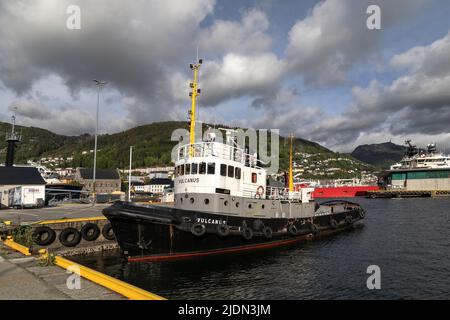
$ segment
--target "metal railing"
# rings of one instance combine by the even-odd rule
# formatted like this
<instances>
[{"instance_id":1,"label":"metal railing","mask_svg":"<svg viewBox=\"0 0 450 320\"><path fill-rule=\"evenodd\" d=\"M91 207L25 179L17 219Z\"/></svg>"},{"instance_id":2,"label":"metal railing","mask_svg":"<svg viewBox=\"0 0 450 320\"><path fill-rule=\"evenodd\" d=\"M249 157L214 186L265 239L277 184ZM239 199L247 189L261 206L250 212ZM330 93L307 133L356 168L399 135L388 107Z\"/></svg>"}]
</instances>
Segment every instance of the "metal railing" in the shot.
<instances>
[{"instance_id":1,"label":"metal railing","mask_svg":"<svg viewBox=\"0 0 450 320\"><path fill-rule=\"evenodd\" d=\"M225 144L216 142L200 142L202 143L189 144L179 147L177 153L177 160L187 159L191 158L190 151L192 147L192 157L217 157L221 159L235 161L243 164L250 167L257 168L261 168L260 164L265 164L260 160L258 160L256 154L251 154L245 153L242 149Z\"/></svg>"}]
</instances>

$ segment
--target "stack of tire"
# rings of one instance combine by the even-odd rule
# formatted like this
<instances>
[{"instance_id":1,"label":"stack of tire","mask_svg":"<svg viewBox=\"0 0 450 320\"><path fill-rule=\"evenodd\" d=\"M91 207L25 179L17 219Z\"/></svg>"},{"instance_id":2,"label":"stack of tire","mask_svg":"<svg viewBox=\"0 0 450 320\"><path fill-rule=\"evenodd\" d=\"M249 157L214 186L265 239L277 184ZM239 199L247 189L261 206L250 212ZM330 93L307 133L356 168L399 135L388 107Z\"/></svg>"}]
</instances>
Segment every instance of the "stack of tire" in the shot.
<instances>
[{"instance_id":1,"label":"stack of tire","mask_svg":"<svg viewBox=\"0 0 450 320\"><path fill-rule=\"evenodd\" d=\"M115 240L115 236L112 229L111 224L105 224L100 231L98 224L90 223L85 223L80 230L72 227L68 227L63 229L59 234L58 239L61 244L66 247L73 247L79 244L82 239L89 242L97 240L101 233L106 240ZM52 244L55 240L57 235L55 230L48 226L39 226L34 229L33 234L33 238L35 239L35 243L40 246L48 246Z\"/></svg>"}]
</instances>

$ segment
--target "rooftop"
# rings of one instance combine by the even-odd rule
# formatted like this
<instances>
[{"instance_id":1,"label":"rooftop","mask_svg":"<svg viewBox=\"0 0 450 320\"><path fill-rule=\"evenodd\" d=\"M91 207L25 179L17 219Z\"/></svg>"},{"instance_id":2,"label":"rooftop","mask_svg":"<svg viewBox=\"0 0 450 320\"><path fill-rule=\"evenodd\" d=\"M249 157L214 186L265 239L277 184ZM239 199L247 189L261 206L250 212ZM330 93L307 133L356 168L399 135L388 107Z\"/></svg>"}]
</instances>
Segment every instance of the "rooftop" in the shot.
<instances>
[{"instance_id":1,"label":"rooftop","mask_svg":"<svg viewBox=\"0 0 450 320\"><path fill-rule=\"evenodd\" d=\"M120 178L119 174L117 170L118 169L97 169L96 172L96 179L101 180L119 180ZM83 179L89 179L89 180L93 179L93 169L91 168L78 168L80 175Z\"/></svg>"},{"instance_id":2,"label":"rooftop","mask_svg":"<svg viewBox=\"0 0 450 320\"><path fill-rule=\"evenodd\" d=\"M40 174L37 168L31 167L8 167L2 166L4 167L0 167L0 185L46 185L45 181Z\"/></svg>"}]
</instances>

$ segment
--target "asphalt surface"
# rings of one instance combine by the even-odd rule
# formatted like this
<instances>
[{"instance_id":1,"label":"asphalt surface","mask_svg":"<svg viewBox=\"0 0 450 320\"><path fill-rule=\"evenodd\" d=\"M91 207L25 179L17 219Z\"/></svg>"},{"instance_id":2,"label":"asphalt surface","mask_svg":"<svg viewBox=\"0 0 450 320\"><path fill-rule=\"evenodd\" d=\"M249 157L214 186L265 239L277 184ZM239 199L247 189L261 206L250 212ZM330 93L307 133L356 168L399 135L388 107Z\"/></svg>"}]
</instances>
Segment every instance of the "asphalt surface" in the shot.
<instances>
[{"instance_id":1,"label":"asphalt surface","mask_svg":"<svg viewBox=\"0 0 450 320\"><path fill-rule=\"evenodd\" d=\"M91 204L64 204L56 207L52 207L37 209L12 209L0 210L0 220L11 221L15 224L57 219L68 218L78 218L102 216L102 209L110 205L108 204L98 204L94 206Z\"/></svg>"}]
</instances>

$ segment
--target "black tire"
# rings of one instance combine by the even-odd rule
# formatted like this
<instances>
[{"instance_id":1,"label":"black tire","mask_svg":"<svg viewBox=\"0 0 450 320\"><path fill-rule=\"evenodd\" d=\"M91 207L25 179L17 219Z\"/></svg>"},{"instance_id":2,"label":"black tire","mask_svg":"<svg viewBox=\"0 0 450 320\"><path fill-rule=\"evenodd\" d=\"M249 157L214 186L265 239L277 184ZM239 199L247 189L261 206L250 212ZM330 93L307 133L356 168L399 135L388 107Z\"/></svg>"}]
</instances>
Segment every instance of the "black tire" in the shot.
<instances>
[{"instance_id":1,"label":"black tire","mask_svg":"<svg viewBox=\"0 0 450 320\"><path fill-rule=\"evenodd\" d=\"M316 234L317 234L319 230L318 231L318 226L316 224L312 223L310 225L310 229L311 233Z\"/></svg>"},{"instance_id":2,"label":"black tire","mask_svg":"<svg viewBox=\"0 0 450 320\"><path fill-rule=\"evenodd\" d=\"M56 237L56 232L52 229L50 227L44 226L40 226L36 228L35 228L33 232L33 238L35 239L35 243L39 245L40 246L46 246L50 245L55 241Z\"/></svg>"},{"instance_id":3,"label":"black tire","mask_svg":"<svg viewBox=\"0 0 450 320\"><path fill-rule=\"evenodd\" d=\"M230 231L229 226L225 224L221 224L217 226L217 234L221 237L227 237L229 235Z\"/></svg>"},{"instance_id":4,"label":"black tire","mask_svg":"<svg viewBox=\"0 0 450 320\"><path fill-rule=\"evenodd\" d=\"M359 215L362 220L365 216L365 212L364 209L360 209L359 214Z\"/></svg>"},{"instance_id":5,"label":"black tire","mask_svg":"<svg viewBox=\"0 0 450 320\"><path fill-rule=\"evenodd\" d=\"M253 222L253 230L258 231L264 228L264 224L262 220L258 219Z\"/></svg>"},{"instance_id":6,"label":"black tire","mask_svg":"<svg viewBox=\"0 0 450 320\"><path fill-rule=\"evenodd\" d=\"M73 247L80 243L81 239L81 235L79 231L77 229L69 227L70 228L63 229L59 235L59 239L60 243L67 247Z\"/></svg>"},{"instance_id":7,"label":"black tire","mask_svg":"<svg viewBox=\"0 0 450 320\"><path fill-rule=\"evenodd\" d=\"M337 229L338 225L338 223L335 219L331 218L330 221L330 225L332 229Z\"/></svg>"},{"instance_id":8,"label":"black tire","mask_svg":"<svg viewBox=\"0 0 450 320\"><path fill-rule=\"evenodd\" d=\"M242 231L242 237L246 240L251 240L253 237L253 232L250 228L246 227L243 227L241 233Z\"/></svg>"},{"instance_id":9,"label":"black tire","mask_svg":"<svg viewBox=\"0 0 450 320\"><path fill-rule=\"evenodd\" d=\"M87 223L81 228L80 232L83 239L87 241L94 241L98 238L100 234L100 230L98 226L96 224L92 223Z\"/></svg>"},{"instance_id":10,"label":"black tire","mask_svg":"<svg viewBox=\"0 0 450 320\"><path fill-rule=\"evenodd\" d=\"M203 224L197 222L193 224L191 228L191 233L196 236L199 237L203 236L206 232L206 226Z\"/></svg>"},{"instance_id":11,"label":"black tire","mask_svg":"<svg viewBox=\"0 0 450 320\"><path fill-rule=\"evenodd\" d=\"M298 235L299 230L298 229L294 224L292 224L288 227L288 231L290 235L294 236Z\"/></svg>"},{"instance_id":12,"label":"black tire","mask_svg":"<svg viewBox=\"0 0 450 320\"><path fill-rule=\"evenodd\" d=\"M113 231L112 226L109 222L108 224L104 225L102 229L102 234L105 239L110 240L115 240L115 236Z\"/></svg>"},{"instance_id":13,"label":"black tire","mask_svg":"<svg viewBox=\"0 0 450 320\"><path fill-rule=\"evenodd\" d=\"M269 226L265 226L262 231L263 235L266 239L271 239L273 235L273 231L272 230Z\"/></svg>"},{"instance_id":14,"label":"black tire","mask_svg":"<svg viewBox=\"0 0 450 320\"><path fill-rule=\"evenodd\" d=\"M351 224L353 223L353 219L352 216L349 215L345 217L345 221L347 224Z\"/></svg>"}]
</instances>

